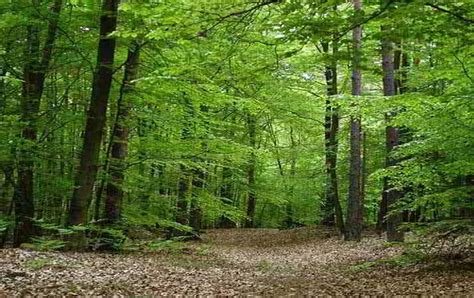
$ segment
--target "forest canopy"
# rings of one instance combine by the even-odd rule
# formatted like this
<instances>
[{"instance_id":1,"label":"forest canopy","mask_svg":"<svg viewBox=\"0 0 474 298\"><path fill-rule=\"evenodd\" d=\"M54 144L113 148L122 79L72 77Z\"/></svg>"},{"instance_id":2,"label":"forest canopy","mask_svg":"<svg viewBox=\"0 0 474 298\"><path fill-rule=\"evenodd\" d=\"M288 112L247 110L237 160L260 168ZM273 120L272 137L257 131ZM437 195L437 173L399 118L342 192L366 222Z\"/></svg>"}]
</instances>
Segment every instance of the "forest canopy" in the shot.
<instances>
[{"instance_id":1,"label":"forest canopy","mask_svg":"<svg viewBox=\"0 0 474 298\"><path fill-rule=\"evenodd\" d=\"M203 230L213 228L289 228L318 225L335 227L346 240L361 240L362 230L374 228L389 241L403 241L406 232L471 234L473 230L474 206L474 1L251 0L28 0L0 2L0 246L40 245L46 243L77 249L101 246L118 250L134 230L166 233L166 237L198 237ZM108 234L111 241L97 244L97 235Z\"/></svg>"}]
</instances>

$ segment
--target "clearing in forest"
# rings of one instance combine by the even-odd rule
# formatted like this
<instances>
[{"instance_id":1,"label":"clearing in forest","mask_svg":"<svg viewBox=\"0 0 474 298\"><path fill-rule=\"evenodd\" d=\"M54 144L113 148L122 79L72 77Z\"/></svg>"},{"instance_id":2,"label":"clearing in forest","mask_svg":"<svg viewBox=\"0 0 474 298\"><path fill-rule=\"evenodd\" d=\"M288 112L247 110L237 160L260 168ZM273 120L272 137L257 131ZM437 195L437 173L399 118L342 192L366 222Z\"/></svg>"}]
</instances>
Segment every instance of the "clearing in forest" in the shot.
<instances>
[{"instance_id":1,"label":"clearing in forest","mask_svg":"<svg viewBox=\"0 0 474 298\"><path fill-rule=\"evenodd\" d=\"M44 252L14 249L0 250L0 297L32 295L115 295L129 296L158 295L262 295L266 296L307 295L373 295L377 294L392 295L474 295L474 272L472 263L439 263L397 264L381 261L400 258L403 251L400 247L387 245L384 241L368 234L360 243L341 241L332 231L310 228L302 228L291 230L255 229L210 230L206 232L202 241L173 246L153 252L111 253Z\"/></svg>"}]
</instances>

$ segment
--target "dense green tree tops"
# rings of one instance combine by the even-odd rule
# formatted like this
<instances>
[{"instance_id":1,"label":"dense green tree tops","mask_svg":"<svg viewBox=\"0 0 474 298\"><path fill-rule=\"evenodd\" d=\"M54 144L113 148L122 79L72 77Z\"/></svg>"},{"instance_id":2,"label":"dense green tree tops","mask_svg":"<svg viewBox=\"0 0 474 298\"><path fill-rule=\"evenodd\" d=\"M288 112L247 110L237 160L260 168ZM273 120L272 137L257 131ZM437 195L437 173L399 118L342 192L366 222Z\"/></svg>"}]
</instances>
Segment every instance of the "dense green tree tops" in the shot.
<instances>
[{"instance_id":1,"label":"dense green tree tops","mask_svg":"<svg viewBox=\"0 0 474 298\"><path fill-rule=\"evenodd\" d=\"M363 1L360 11L350 2L336 0L316 1L186 1L92 1L0 0L0 50L0 230L8 243L16 230L16 245L45 234L44 224L64 225L113 224L122 227L166 228L171 235L187 235L211 227L290 227L316 223L337 224L341 231L377 224L381 232L390 216L402 216L404 222L421 223L472 219L474 186L473 125L473 71L474 5L471 1ZM383 96L382 41L391 45L389 60L393 65L394 96ZM399 129L399 143L386 150L386 126ZM383 191L396 190L401 198L389 207L382 199ZM31 88L31 76L44 76L40 93ZM134 51L139 51L139 59L130 60Z\"/></svg>"}]
</instances>

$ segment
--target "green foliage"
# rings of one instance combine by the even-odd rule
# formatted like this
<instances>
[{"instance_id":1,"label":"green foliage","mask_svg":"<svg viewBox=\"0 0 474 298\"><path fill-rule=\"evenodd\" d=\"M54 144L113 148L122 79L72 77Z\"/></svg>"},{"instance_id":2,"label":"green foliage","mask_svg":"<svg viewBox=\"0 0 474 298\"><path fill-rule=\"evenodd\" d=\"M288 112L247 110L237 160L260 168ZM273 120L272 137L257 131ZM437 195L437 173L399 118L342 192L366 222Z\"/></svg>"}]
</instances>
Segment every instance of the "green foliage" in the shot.
<instances>
[{"instance_id":1,"label":"green foliage","mask_svg":"<svg viewBox=\"0 0 474 298\"><path fill-rule=\"evenodd\" d=\"M7 218L0 218L0 233L6 232L8 228L12 226L12 221Z\"/></svg>"},{"instance_id":2,"label":"green foliage","mask_svg":"<svg viewBox=\"0 0 474 298\"><path fill-rule=\"evenodd\" d=\"M259 271L263 273L267 273L273 270L274 266L271 261L265 260L261 260L257 265L258 272Z\"/></svg>"},{"instance_id":3,"label":"green foliage","mask_svg":"<svg viewBox=\"0 0 474 298\"><path fill-rule=\"evenodd\" d=\"M34 258L36 259L32 259L25 262L25 266L34 270L41 270L41 269L54 266L54 267L58 266L58 262L56 260L49 258Z\"/></svg>"},{"instance_id":4,"label":"green foliage","mask_svg":"<svg viewBox=\"0 0 474 298\"><path fill-rule=\"evenodd\" d=\"M364 262L350 267L350 271L355 272L359 272L364 271L371 270L378 266L391 266L406 267L425 261L428 257L427 255L419 250L413 249L407 249L403 254L391 258L385 259L380 259L373 261Z\"/></svg>"},{"instance_id":5,"label":"green foliage","mask_svg":"<svg viewBox=\"0 0 474 298\"><path fill-rule=\"evenodd\" d=\"M23 248L35 250L40 251L48 251L61 250L66 246L66 242L62 240L54 239L52 237L48 237L44 236L45 237L36 237L32 239L34 241L31 243L26 243L22 244Z\"/></svg>"},{"instance_id":6,"label":"green foliage","mask_svg":"<svg viewBox=\"0 0 474 298\"><path fill-rule=\"evenodd\" d=\"M147 250L155 252L167 253L172 254L177 254L182 252L185 248L185 244L182 242L174 240L164 240L160 241L157 241L148 243L146 246Z\"/></svg>"},{"instance_id":7,"label":"green foliage","mask_svg":"<svg viewBox=\"0 0 474 298\"><path fill-rule=\"evenodd\" d=\"M127 238L122 229L115 228L109 227L100 227L92 225L87 227L86 234L89 248L94 251L101 250L110 250L117 251L121 250L124 246L126 242Z\"/></svg>"},{"instance_id":8,"label":"green foliage","mask_svg":"<svg viewBox=\"0 0 474 298\"><path fill-rule=\"evenodd\" d=\"M96 191L111 178L107 170L110 132L114 126L122 87L123 67L130 44L135 41L142 45L138 79L123 99L130 105L129 117L119 123L128 128L128 154L124 169L124 182L117 185L125 193L121 205L122 226L102 227L91 225L64 228L78 166L78 153L84 136L87 101L90 97L99 30L100 5L95 1L68 1L66 12L60 15L60 30L52 52L53 64L47 71L45 88L34 123L37 127L37 141L26 140L20 132L26 125L22 91L25 62L38 57L27 57L27 28L36 27L43 46L48 28L49 0L34 8L0 0L0 34L0 182L0 233L13 224L7 215L19 179L18 170L20 153L26 153L34 165L34 184L35 223L43 237L34 245L48 249L76 234L84 233L92 249L121 249L128 245L126 229L147 230L151 233L175 231L195 235L200 228L214 228L229 220L238 226L245 222L249 192L257 197L255 220L257 227L284 227L287 223L311 225L320 221L326 186L324 125L327 103L337 106L339 120L337 170L340 200L344 211L348 192L349 120L351 116L361 116L364 134L365 209L366 224L376 223L384 180L389 176L392 186L405 194L392 213L408 210L418 214L417 221L443 223L447 227L458 228L455 219L473 215L474 135L473 72L474 35L472 28L455 15L427 7L424 1L397 1L379 15L380 1L365 2L363 16L355 16L349 3L342 1L280 1L255 8L256 1L206 0L124 1L120 4L119 25L113 36L117 38L113 84L109 99L103 149L100 154ZM391 38L403 61L394 75L403 88L396 97L382 96L382 70L380 64L380 39ZM350 96L351 33L353 22L359 19L364 23L362 68L364 89L361 97ZM388 124L401 129L401 144L387 156L384 130ZM326 67L331 64L338 67L338 95L327 96ZM101 222L105 197L90 199L89 222ZM472 1L445 1L443 8L468 16L473 7ZM202 227L192 227L190 217L195 208L200 210ZM255 119L255 144L251 143L249 115ZM255 167L254 185L249 184L249 167ZM185 210L178 210L177 199L185 196ZM176 222L179 211L187 216L189 221ZM387 157L397 160L396 166L386 167ZM183 195L179 185L183 179L189 182ZM386 37L380 29L382 25L392 28ZM441 233L430 228L427 233ZM460 228L459 234L469 232ZM420 227L408 226L418 231Z\"/></svg>"},{"instance_id":9,"label":"green foliage","mask_svg":"<svg viewBox=\"0 0 474 298\"><path fill-rule=\"evenodd\" d=\"M471 256L474 251L474 222L471 220L460 219L462 220L446 220L427 223L414 223L408 225L417 237L413 243L413 247L424 254L433 257L439 257L451 259L462 259Z\"/></svg>"}]
</instances>

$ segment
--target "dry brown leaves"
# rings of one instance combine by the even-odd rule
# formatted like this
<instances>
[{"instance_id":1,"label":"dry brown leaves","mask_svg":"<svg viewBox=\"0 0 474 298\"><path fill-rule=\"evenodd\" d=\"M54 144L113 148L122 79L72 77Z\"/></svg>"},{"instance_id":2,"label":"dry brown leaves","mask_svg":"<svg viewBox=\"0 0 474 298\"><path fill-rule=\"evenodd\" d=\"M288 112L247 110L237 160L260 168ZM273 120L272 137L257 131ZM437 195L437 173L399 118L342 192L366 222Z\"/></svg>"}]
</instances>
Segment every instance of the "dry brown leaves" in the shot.
<instances>
[{"instance_id":1,"label":"dry brown leaves","mask_svg":"<svg viewBox=\"0 0 474 298\"><path fill-rule=\"evenodd\" d=\"M382 265L358 272L348 270L354 264L395 256L401 253L401 249L385 246L382 240L370 235L359 243L347 243L342 241L329 230L303 228L289 231L269 230L210 230L204 237L204 243L190 243L192 253L182 254L164 254L142 253L118 254L39 252L9 249L0 251L0 297L22 296L29 295L68 296L81 295L94 296L195 295L261 295L266 296L313 295L474 295L474 271L470 268L459 268L420 266L401 267ZM206 246L205 253L197 253L202 251L201 246Z\"/></svg>"}]
</instances>

